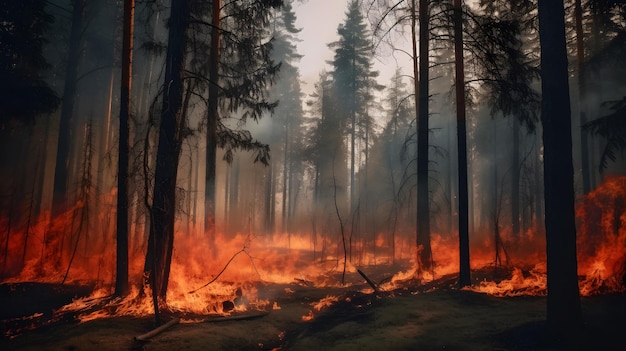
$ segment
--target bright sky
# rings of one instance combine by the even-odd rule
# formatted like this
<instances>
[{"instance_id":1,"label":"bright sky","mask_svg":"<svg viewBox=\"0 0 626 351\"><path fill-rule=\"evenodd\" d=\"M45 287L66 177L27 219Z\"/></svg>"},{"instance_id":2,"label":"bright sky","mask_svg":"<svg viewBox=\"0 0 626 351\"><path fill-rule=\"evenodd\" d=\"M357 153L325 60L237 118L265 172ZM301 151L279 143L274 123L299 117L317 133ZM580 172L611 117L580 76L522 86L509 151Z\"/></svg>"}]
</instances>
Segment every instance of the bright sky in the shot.
<instances>
[{"instance_id":1,"label":"bright sky","mask_svg":"<svg viewBox=\"0 0 626 351\"><path fill-rule=\"evenodd\" d=\"M300 70L301 78L305 83L302 88L305 93L312 93L313 85L317 80L322 69L331 70L330 66L325 62L332 59L334 53L326 45L337 40L337 26L345 21L348 0L309 0L302 3L296 1L293 5L297 18L297 27L302 29L298 36L302 41L298 43L298 52L304 56L300 62ZM380 71L379 84L386 85L395 71L396 65L395 61L389 57L380 57L373 60L375 70ZM405 73L409 72L405 68Z\"/></svg>"}]
</instances>

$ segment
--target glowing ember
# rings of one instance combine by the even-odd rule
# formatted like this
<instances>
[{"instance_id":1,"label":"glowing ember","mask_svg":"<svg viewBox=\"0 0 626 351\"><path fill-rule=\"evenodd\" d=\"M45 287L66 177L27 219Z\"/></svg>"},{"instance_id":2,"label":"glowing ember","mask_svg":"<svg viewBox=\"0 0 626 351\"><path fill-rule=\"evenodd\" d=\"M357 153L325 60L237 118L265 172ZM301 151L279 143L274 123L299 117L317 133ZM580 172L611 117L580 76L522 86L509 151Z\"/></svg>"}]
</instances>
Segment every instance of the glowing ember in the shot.
<instances>
[{"instance_id":1,"label":"glowing ember","mask_svg":"<svg viewBox=\"0 0 626 351\"><path fill-rule=\"evenodd\" d=\"M311 310L309 310L308 314L303 316L302 317L302 321L308 322L314 319L313 311Z\"/></svg>"},{"instance_id":2,"label":"glowing ember","mask_svg":"<svg viewBox=\"0 0 626 351\"><path fill-rule=\"evenodd\" d=\"M330 307L333 303L338 301L340 299L336 296L333 296L329 295L315 303L312 303L313 308L317 311L321 311L323 308Z\"/></svg>"}]
</instances>

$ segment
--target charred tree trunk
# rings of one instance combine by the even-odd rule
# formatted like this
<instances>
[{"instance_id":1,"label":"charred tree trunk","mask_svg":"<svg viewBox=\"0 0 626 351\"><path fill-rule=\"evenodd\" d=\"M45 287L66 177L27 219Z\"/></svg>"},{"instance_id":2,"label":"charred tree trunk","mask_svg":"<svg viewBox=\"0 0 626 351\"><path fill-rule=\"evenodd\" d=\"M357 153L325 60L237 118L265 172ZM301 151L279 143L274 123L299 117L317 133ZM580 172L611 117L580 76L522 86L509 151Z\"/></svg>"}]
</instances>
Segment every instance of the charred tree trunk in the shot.
<instances>
[{"instance_id":1,"label":"charred tree trunk","mask_svg":"<svg viewBox=\"0 0 626 351\"><path fill-rule=\"evenodd\" d=\"M541 116L543 129L544 161L545 216L547 251L547 319L550 332L557 342L561 343L575 335L581 326L581 311L577 271L576 244L576 233L574 209L574 197L570 100L568 81L568 66L565 39L564 9L562 1L546 0L538 0L539 30L541 49L541 68L542 90Z\"/></svg>"},{"instance_id":2,"label":"charred tree trunk","mask_svg":"<svg viewBox=\"0 0 626 351\"><path fill-rule=\"evenodd\" d=\"M432 253L430 239L430 212L428 171L429 137L429 17L428 0L419 0L419 86L416 91L417 111L418 109L417 122L417 226L418 269L422 271L429 271L432 265ZM412 15L415 16L415 10Z\"/></svg>"},{"instance_id":3,"label":"charred tree trunk","mask_svg":"<svg viewBox=\"0 0 626 351\"><path fill-rule=\"evenodd\" d=\"M582 20L582 7L581 0L575 0L575 23L578 79L578 94L580 121L581 126L587 123L586 108L586 91L585 72L584 65L585 61L584 42ZM591 189L589 155L587 133L586 131L581 129L580 139L581 137L581 165L583 188L583 194L587 194Z\"/></svg>"},{"instance_id":4,"label":"charred tree trunk","mask_svg":"<svg viewBox=\"0 0 626 351\"><path fill-rule=\"evenodd\" d=\"M215 224L216 184L216 160L217 138L218 104L219 84L218 74L220 42L220 16L221 0L212 0L212 21L210 53L209 86L209 93L207 119L206 154L205 197L205 214L204 219L206 236L212 248L212 253L216 254L215 245Z\"/></svg>"},{"instance_id":5,"label":"charred tree trunk","mask_svg":"<svg viewBox=\"0 0 626 351\"><path fill-rule=\"evenodd\" d=\"M183 124L181 112L183 93L183 82L186 40L186 31L188 24L189 10L187 0L172 0L167 49L161 118L159 129L159 140L157 150L157 158L155 167L154 190L151 211L150 231L144 269L147 278L153 281L153 290L160 299L165 300L169 276L174 237L174 231L176 204L176 182L181 145L182 124Z\"/></svg>"},{"instance_id":6,"label":"charred tree trunk","mask_svg":"<svg viewBox=\"0 0 626 351\"><path fill-rule=\"evenodd\" d=\"M68 56L65 75L65 84L63 94L63 100L60 118L58 142L55 171L52 209L51 218L54 218L65 211L67 206L67 189L68 167L70 149L72 121L77 87L79 61L81 54L81 45L82 41L81 37L86 4L86 0L73 0L73 9Z\"/></svg>"},{"instance_id":7,"label":"charred tree trunk","mask_svg":"<svg viewBox=\"0 0 626 351\"><path fill-rule=\"evenodd\" d=\"M128 180L129 158L129 130L130 100L132 81L132 57L134 26L134 0L124 0L124 20L123 37L122 60L122 76L120 100L120 116L118 162L118 181L117 204L117 255L115 293L116 296L122 296L128 293L128 233L129 229L128 216Z\"/></svg>"},{"instance_id":8,"label":"charred tree trunk","mask_svg":"<svg viewBox=\"0 0 626 351\"><path fill-rule=\"evenodd\" d=\"M516 120L512 120L513 126L513 145L511 183L511 209L512 233L515 238L519 237L520 231L520 173L521 168L520 161L520 137L519 122Z\"/></svg>"},{"instance_id":9,"label":"charred tree trunk","mask_svg":"<svg viewBox=\"0 0 626 351\"><path fill-rule=\"evenodd\" d=\"M465 96L462 24L462 13L461 0L454 0L454 36L455 58L455 82L456 104L457 128L458 168L459 213L459 221L458 225L459 231L460 266L459 281L459 286L463 287L471 285L469 250L468 215L468 193L467 172L466 119Z\"/></svg>"},{"instance_id":10,"label":"charred tree trunk","mask_svg":"<svg viewBox=\"0 0 626 351\"><path fill-rule=\"evenodd\" d=\"M73 112L75 103L81 47L82 42L81 37L86 4L86 0L73 0L73 6L72 21L67 63L66 62L65 82L63 94L63 101L60 115L56 161L54 175L51 221L68 209L67 189L69 169L69 161ZM53 233L49 227L45 232L41 258L42 269L46 255L56 259L53 263L56 269L60 269L60 258L61 248L54 243L57 237L64 233ZM51 243L52 247L48 247Z\"/></svg>"}]
</instances>

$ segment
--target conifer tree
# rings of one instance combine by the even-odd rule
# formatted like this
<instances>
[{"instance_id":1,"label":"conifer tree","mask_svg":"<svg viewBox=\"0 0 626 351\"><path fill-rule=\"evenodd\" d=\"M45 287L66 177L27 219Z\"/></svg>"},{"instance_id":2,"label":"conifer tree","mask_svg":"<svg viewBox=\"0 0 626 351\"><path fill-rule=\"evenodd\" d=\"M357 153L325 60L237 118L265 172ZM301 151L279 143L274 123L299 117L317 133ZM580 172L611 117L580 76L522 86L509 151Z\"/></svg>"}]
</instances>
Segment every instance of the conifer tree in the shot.
<instances>
[{"instance_id":1,"label":"conifer tree","mask_svg":"<svg viewBox=\"0 0 626 351\"><path fill-rule=\"evenodd\" d=\"M563 1L538 0L539 32L541 51L541 80L542 84L541 117L543 129L544 157L544 174L546 214L547 287L548 291L547 304L547 321L550 332L560 347L575 348L576 344L565 344L564 340L572 340L571 335L581 328L581 311L577 270L576 243L576 231L574 207L574 178L572 154L571 115L568 76L568 64L566 48L564 10Z\"/></svg>"},{"instance_id":2,"label":"conifer tree","mask_svg":"<svg viewBox=\"0 0 626 351\"><path fill-rule=\"evenodd\" d=\"M333 68L332 75L338 98L342 124L349 134L350 166L350 179L349 183L350 193L349 207L352 211L356 205L356 195L357 185L355 180L357 147L358 129L360 122L366 118L366 107L372 96L369 91L375 83L374 79L378 74L372 67L371 57L373 48L369 38L369 31L360 7L362 3L358 0L352 0L348 5L345 22L338 26L339 40L330 44L330 48L334 49L334 57L332 61Z\"/></svg>"},{"instance_id":3,"label":"conifer tree","mask_svg":"<svg viewBox=\"0 0 626 351\"><path fill-rule=\"evenodd\" d=\"M301 178L301 169L298 165L300 160L303 116L301 98L300 77L297 65L298 61L302 56L297 53L297 49L295 44L298 40L297 35L301 29L295 27L296 17L290 1L287 1L276 18L276 29L274 35L273 61L281 63L281 67L276 79L276 84L271 88L270 97L280 102L273 113L270 133L272 134L270 148L276 152L282 149L282 232L289 231L289 222L290 214L294 211L296 202L294 197L297 192L294 185L294 178ZM278 155L275 154L274 160L279 160Z\"/></svg>"}]
</instances>

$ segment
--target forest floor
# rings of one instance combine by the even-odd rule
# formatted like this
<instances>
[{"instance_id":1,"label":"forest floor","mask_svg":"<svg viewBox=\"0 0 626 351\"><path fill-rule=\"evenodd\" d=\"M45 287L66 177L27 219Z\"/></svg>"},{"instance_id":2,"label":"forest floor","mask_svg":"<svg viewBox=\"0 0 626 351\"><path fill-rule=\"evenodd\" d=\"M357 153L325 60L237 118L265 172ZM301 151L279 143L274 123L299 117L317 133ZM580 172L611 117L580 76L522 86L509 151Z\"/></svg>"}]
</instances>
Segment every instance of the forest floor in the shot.
<instances>
[{"instance_id":1,"label":"forest floor","mask_svg":"<svg viewBox=\"0 0 626 351\"><path fill-rule=\"evenodd\" d=\"M138 341L134 338L154 328L154 317L113 317L97 319L81 323L70 320L61 320L7 336L9 325L6 321L14 318L21 307L24 316L46 305L57 304L68 296L70 288L61 289L42 286L0 285L0 318L4 320L1 325L0 350L360 350L556 350L545 335L546 298L541 296L499 297L452 288L449 279L418 288L406 287L378 293L369 293L366 285L341 288L336 287L318 288L297 282L290 284L265 284L259 287L259 295L271 296L280 308L249 319L220 321L208 318L201 320L185 319L147 341ZM581 332L571 332L578 350L626 350L626 294L612 294L581 298L584 323ZM321 301L332 301L319 310L313 307Z\"/></svg>"}]
</instances>

